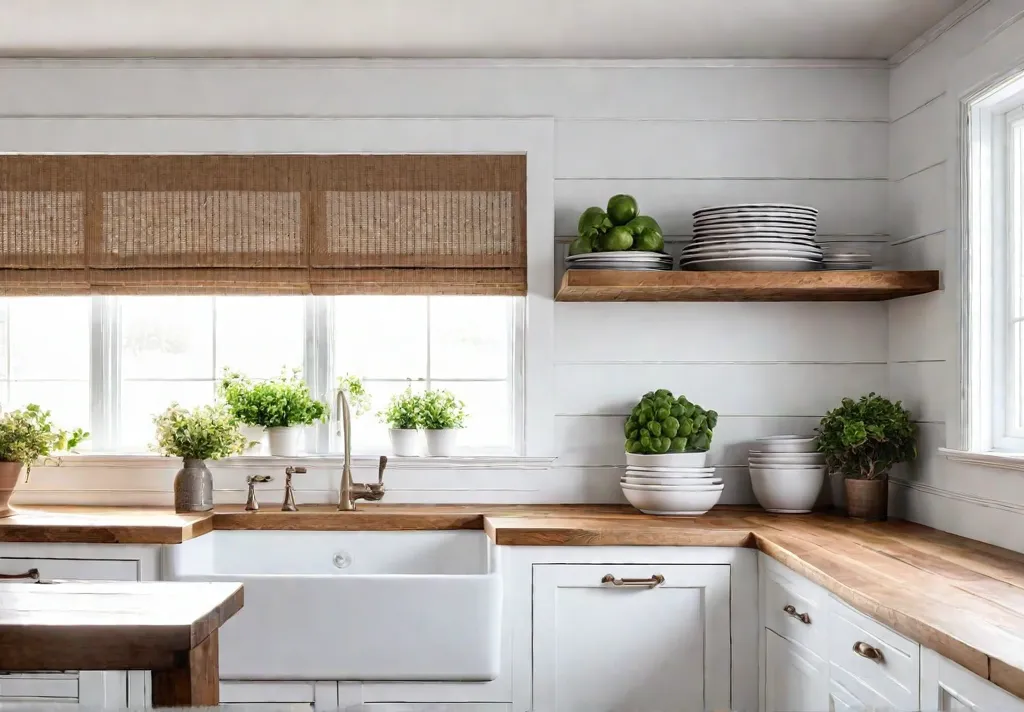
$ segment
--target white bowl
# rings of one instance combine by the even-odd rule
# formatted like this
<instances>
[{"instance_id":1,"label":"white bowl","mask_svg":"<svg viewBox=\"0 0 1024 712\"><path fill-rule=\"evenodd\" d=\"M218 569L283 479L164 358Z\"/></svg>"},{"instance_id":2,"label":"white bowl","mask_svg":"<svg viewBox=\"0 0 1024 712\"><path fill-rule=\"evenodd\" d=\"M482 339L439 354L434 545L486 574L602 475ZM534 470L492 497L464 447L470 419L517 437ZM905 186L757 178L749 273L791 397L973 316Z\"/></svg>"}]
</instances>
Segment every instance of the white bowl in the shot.
<instances>
[{"instance_id":1,"label":"white bowl","mask_svg":"<svg viewBox=\"0 0 1024 712\"><path fill-rule=\"evenodd\" d=\"M673 478L632 476L628 475L621 478L620 482L625 484L644 485L658 485L668 487L689 487L694 488L714 486L722 484L722 479L716 478Z\"/></svg>"},{"instance_id":2,"label":"white bowl","mask_svg":"<svg viewBox=\"0 0 1024 712\"><path fill-rule=\"evenodd\" d=\"M708 451L698 452L668 453L653 455L626 453L626 463L631 466L650 467L691 468L701 468L705 467L708 455Z\"/></svg>"},{"instance_id":3,"label":"white bowl","mask_svg":"<svg viewBox=\"0 0 1024 712\"><path fill-rule=\"evenodd\" d=\"M751 450L749 454L749 460L767 463L783 465L810 465L819 466L824 464L825 457L824 453L812 452L797 452L793 453L775 452L770 452Z\"/></svg>"},{"instance_id":4,"label":"white bowl","mask_svg":"<svg viewBox=\"0 0 1024 712\"><path fill-rule=\"evenodd\" d=\"M825 467L816 468L750 468L751 484L758 503L768 512L779 513L810 513L817 500L824 481Z\"/></svg>"},{"instance_id":5,"label":"white bowl","mask_svg":"<svg viewBox=\"0 0 1024 712\"><path fill-rule=\"evenodd\" d=\"M796 470L805 469L818 469L824 466L824 463L810 464L792 464L758 460L751 458L748 462L748 466L752 467L768 469L792 469Z\"/></svg>"},{"instance_id":6,"label":"white bowl","mask_svg":"<svg viewBox=\"0 0 1024 712\"><path fill-rule=\"evenodd\" d=\"M712 477L715 471L715 467L705 468L680 468L676 469L668 468L638 468L627 466L625 471L627 475L632 475L644 477L653 477L680 478L687 479Z\"/></svg>"},{"instance_id":7,"label":"white bowl","mask_svg":"<svg viewBox=\"0 0 1024 712\"><path fill-rule=\"evenodd\" d=\"M762 452L785 453L812 453L817 451L817 441L815 437L811 437L796 435L780 435L757 438L758 450Z\"/></svg>"},{"instance_id":8,"label":"white bowl","mask_svg":"<svg viewBox=\"0 0 1024 712\"><path fill-rule=\"evenodd\" d=\"M667 516L698 516L707 512L720 500L722 489L712 490L687 490L683 489L665 490L653 490L629 488L624 485L623 492L629 502L643 513Z\"/></svg>"}]
</instances>

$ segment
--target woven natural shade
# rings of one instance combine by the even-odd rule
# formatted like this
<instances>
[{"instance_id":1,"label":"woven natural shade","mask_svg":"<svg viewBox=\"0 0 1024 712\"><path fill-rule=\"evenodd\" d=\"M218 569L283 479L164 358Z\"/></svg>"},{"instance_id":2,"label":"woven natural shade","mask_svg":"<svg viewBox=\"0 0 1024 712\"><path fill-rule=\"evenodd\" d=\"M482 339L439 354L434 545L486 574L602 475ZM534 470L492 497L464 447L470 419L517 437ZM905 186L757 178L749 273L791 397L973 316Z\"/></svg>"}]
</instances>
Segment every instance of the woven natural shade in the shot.
<instances>
[{"instance_id":1,"label":"woven natural shade","mask_svg":"<svg viewBox=\"0 0 1024 712\"><path fill-rule=\"evenodd\" d=\"M526 293L526 163L523 155L161 156L43 156L9 155L0 158L0 294L481 294L520 295Z\"/></svg>"}]
</instances>

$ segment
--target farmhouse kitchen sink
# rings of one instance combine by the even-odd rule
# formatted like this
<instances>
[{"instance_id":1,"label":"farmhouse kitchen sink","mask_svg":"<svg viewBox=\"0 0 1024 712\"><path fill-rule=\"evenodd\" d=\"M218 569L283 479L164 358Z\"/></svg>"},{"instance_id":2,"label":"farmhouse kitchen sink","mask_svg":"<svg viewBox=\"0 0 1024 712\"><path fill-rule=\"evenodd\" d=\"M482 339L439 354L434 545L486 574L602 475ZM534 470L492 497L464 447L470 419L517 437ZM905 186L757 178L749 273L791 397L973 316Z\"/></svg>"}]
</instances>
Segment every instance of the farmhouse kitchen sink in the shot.
<instances>
[{"instance_id":1,"label":"farmhouse kitchen sink","mask_svg":"<svg viewBox=\"0 0 1024 712\"><path fill-rule=\"evenodd\" d=\"M376 680L495 680L499 671L502 594L496 549L482 531L340 532L316 531L217 531L167 549L164 575L168 580L238 581L244 583L244 608L220 630L220 671L223 678L250 679Z\"/></svg>"}]
</instances>

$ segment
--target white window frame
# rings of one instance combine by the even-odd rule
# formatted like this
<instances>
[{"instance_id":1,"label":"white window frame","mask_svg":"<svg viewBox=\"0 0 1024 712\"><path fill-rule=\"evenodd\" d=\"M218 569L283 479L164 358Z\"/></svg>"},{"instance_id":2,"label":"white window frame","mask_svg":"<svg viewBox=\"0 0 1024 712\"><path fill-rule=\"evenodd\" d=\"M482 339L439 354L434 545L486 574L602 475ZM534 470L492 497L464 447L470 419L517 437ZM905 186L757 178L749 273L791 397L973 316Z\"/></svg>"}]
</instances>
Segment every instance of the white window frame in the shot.
<instances>
[{"instance_id":1,"label":"white window frame","mask_svg":"<svg viewBox=\"0 0 1024 712\"><path fill-rule=\"evenodd\" d=\"M522 378L518 380L516 401L523 406L515 421L520 458L551 458L554 454L554 123L552 119L327 118L186 117L178 118L140 116L111 118L0 118L0 153L202 154L206 153L321 154L365 153L378 154L433 153L451 154L524 153L527 159L527 293L522 310L521 348ZM120 384L113 353L121 346L104 299L94 301L93 328L106 328L104 337L93 342L91 377ZM312 390L322 397L333 384L322 381L324 373L334 374L324 349L307 347L305 367ZM110 402L98 402L94 392L93 412L101 415L93 427L114 433L114 408ZM314 333L326 337L327 321L324 309L313 307L316 318ZM330 449L330 430L324 425L318 431L316 449ZM108 389L101 400L114 398ZM109 444L99 441L97 449Z\"/></svg>"}]
</instances>

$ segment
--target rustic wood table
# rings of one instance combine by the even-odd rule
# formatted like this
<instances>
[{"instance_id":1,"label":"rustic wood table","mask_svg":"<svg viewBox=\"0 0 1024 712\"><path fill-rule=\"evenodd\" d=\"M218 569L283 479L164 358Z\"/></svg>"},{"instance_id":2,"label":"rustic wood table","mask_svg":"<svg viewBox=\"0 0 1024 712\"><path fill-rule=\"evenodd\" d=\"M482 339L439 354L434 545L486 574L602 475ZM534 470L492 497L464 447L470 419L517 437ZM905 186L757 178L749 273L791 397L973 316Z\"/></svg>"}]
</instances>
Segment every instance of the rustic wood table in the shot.
<instances>
[{"instance_id":1,"label":"rustic wood table","mask_svg":"<svg viewBox=\"0 0 1024 712\"><path fill-rule=\"evenodd\" d=\"M152 701L154 706L206 706L219 704L218 629L244 605L241 583L172 582L59 582L42 584L0 583L0 671L127 670L152 670Z\"/></svg>"}]
</instances>

